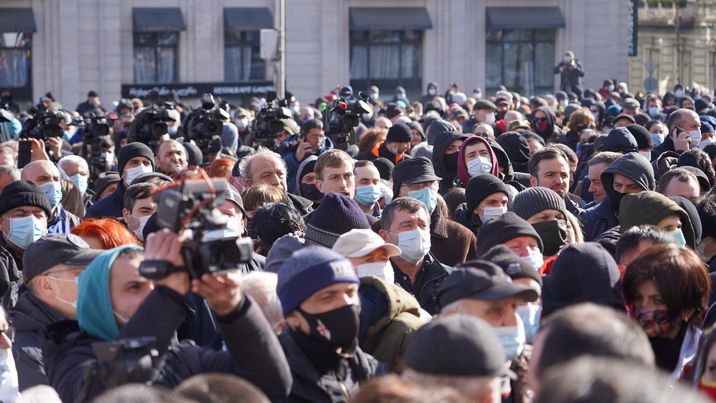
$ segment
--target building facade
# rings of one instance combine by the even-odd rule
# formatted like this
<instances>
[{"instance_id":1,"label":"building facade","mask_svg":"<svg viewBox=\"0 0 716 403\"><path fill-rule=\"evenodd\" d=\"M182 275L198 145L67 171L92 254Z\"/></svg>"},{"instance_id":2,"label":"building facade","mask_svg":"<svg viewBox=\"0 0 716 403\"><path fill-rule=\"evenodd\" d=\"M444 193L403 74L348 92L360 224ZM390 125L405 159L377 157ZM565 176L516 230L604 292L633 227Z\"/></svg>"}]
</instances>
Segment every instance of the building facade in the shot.
<instances>
[{"instance_id":1,"label":"building facade","mask_svg":"<svg viewBox=\"0 0 716 403\"><path fill-rule=\"evenodd\" d=\"M623 0L286 0L286 45L287 87L301 102L310 102L338 85L351 83L358 91L376 83L384 95L391 95L396 85L403 85L412 97L423 92L428 82L436 81L442 90L456 81L466 93L477 87L490 93L500 85L528 94L551 92L560 84L552 69L566 50L573 50L586 69L585 86L598 88L605 77L625 80L629 77L627 2ZM11 88L17 98L35 101L49 90L61 103L71 106L83 100L89 90L96 90L105 100L116 100L123 96L146 95L149 88L155 87L193 98L210 89L228 98L249 96L270 89L275 66L260 59L259 29L278 26L277 0L5 0L0 3L0 88Z\"/></svg>"},{"instance_id":2,"label":"building facade","mask_svg":"<svg viewBox=\"0 0 716 403\"><path fill-rule=\"evenodd\" d=\"M630 59L630 82L632 90L655 91L661 94L679 84L690 87L716 88L716 32L713 28L716 21L716 0L678 0L672 1L648 0L640 3L639 12L639 52L637 56Z\"/></svg>"}]
</instances>

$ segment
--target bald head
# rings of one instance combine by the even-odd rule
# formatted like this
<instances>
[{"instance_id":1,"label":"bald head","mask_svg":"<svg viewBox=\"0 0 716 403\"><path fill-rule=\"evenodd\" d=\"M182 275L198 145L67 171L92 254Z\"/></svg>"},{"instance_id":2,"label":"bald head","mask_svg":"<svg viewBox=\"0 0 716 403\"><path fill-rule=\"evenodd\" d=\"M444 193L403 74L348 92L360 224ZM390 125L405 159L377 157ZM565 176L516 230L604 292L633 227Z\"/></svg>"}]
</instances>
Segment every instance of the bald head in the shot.
<instances>
[{"instance_id":1,"label":"bald head","mask_svg":"<svg viewBox=\"0 0 716 403\"><path fill-rule=\"evenodd\" d=\"M21 179L32 181L38 185L42 185L50 181L59 182L60 180L60 174L58 169L52 162L44 160L34 161L26 165L21 171Z\"/></svg>"},{"instance_id":2,"label":"bald head","mask_svg":"<svg viewBox=\"0 0 716 403\"><path fill-rule=\"evenodd\" d=\"M166 140L160 144L159 148L155 154L158 170L171 176L176 174L188 168L186 148L181 143L175 140Z\"/></svg>"},{"instance_id":3,"label":"bald head","mask_svg":"<svg viewBox=\"0 0 716 403\"><path fill-rule=\"evenodd\" d=\"M670 131L677 127L683 130L688 132L688 131L700 129L700 122L698 114L692 110L688 109L681 108L671 113L668 118L667 125Z\"/></svg>"}]
</instances>

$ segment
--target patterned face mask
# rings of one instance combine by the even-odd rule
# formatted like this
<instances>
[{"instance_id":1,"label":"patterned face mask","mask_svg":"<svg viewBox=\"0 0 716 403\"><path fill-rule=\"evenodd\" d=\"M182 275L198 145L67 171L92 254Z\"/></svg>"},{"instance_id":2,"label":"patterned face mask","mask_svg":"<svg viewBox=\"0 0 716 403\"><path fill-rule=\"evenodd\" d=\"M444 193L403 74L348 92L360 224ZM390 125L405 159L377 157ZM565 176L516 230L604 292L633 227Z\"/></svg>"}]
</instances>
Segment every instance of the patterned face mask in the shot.
<instances>
[{"instance_id":1,"label":"patterned face mask","mask_svg":"<svg viewBox=\"0 0 716 403\"><path fill-rule=\"evenodd\" d=\"M679 323L678 318L670 314L667 309L661 309L647 310L643 307L642 307L631 312L631 315L640 325L644 329L648 336L653 337L670 333Z\"/></svg>"}]
</instances>

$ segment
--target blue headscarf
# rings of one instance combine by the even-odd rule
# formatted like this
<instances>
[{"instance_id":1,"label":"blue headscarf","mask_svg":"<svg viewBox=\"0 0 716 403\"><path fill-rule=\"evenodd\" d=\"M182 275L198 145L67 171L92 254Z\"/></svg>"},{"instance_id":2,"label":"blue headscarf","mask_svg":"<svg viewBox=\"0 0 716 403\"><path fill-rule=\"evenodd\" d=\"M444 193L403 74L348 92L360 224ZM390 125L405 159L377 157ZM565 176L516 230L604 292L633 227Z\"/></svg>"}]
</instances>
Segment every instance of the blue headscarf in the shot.
<instances>
[{"instance_id":1,"label":"blue headscarf","mask_svg":"<svg viewBox=\"0 0 716 403\"><path fill-rule=\"evenodd\" d=\"M110 290L110 272L113 264L120 253L128 249L142 251L143 249L135 245L125 245L107 251L96 257L82 273L79 278L77 308L77 316L80 329L95 337L108 341L115 339L119 332L111 301Z\"/></svg>"}]
</instances>

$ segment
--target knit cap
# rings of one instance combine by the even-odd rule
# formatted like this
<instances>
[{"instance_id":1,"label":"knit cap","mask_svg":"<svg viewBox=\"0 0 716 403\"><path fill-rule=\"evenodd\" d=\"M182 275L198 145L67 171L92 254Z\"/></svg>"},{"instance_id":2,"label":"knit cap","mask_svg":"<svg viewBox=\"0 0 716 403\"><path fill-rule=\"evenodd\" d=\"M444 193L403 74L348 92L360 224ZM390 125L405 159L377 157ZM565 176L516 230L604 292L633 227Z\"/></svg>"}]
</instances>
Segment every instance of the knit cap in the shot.
<instances>
[{"instance_id":1,"label":"knit cap","mask_svg":"<svg viewBox=\"0 0 716 403\"><path fill-rule=\"evenodd\" d=\"M50 217L52 208L48 199L44 193L38 186L31 182L23 180L19 180L11 183L6 186L0 195L0 216L13 208L24 206L32 206L42 208L45 212L48 218Z\"/></svg>"},{"instance_id":2,"label":"knit cap","mask_svg":"<svg viewBox=\"0 0 716 403\"><path fill-rule=\"evenodd\" d=\"M122 174L125 166L132 158L139 157L143 157L148 159L151 162L153 169L155 165L154 155L151 149L146 145L140 142L133 142L128 144L121 148L118 154L118 171L120 175Z\"/></svg>"},{"instance_id":3,"label":"knit cap","mask_svg":"<svg viewBox=\"0 0 716 403\"><path fill-rule=\"evenodd\" d=\"M687 245L695 247L695 237L689 216L677 203L665 196L657 192L651 191L643 191L643 192L628 194L624 196L620 203L619 216L621 231L626 231L633 227L641 225L650 225L654 226L670 215L677 214L682 222L682 229Z\"/></svg>"},{"instance_id":4,"label":"knit cap","mask_svg":"<svg viewBox=\"0 0 716 403\"><path fill-rule=\"evenodd\" d=\"M328 248L332 248L334 244L341 235L353 229L371 229L370 225L365 215L354 200L342 194L332 192L324 195L318 208L313 212L307 225L305 239L311 241Z\"/></svg>"},{"instance_id":5,"label":"knit cap","mask_svg":"<svg viewBox=\"0 0 716 403\"><path fill-rule=\"evenodd\" d=\"M412 137L412 133L410 128L406 124L402 123L396 123L395 125L391 126L389 130L387 135L386 142L407 143L411 141Z\"/></svg>"},{"instance_id":6,"label":"knit cap","mask_svg":"<svg viewBox=\"0 0 716 403\"><path fill-rule=\"evenodd\" d=\"M517 215L526 220L534 215L549 209L560 211L566 217L566 207L564 199L560 197L557 193L545 187L531 187L519 192L515 197L511 209Z\"/></svg>"},{"instance_id":7,"label":"knit cap","mask_svg":"<svg viewBox=\"0 0 716 403\"><path fill-rule=\"evenodd\" d=\"M355 270L350 262L339 254L329 249L319 246L305 248L297 251L281 265L278 271L277 293L282 306L284 317L298 308L302 302L321 289L337 283L360 283Z\"/></svg>"},{"instance_id":8,"label":"knit cap","mask_svg":"<svg viewBox=\"0 0 716 403\"><path fill-rule=\"evenodd\" d=\"M471 212L486 198L495 193L502 192L509 198L510 193L506 185L498 178L491 174L485 173L481 173L470 179L466 187L465 193L467 212Z\"/></svg>"},{"instance_id":9,"label":"knit cap","mask_svg":"<svg viewBox=\"0 0 716 403\"><path fill-rule=\"evenodd\" d=\"M501 244L520 236L528 236L534 238L538 243L541 252L545 248L540 237L531 224L517 215L513 212L509 211L499 217L481 225L478 234L478 239L477 254L478 258L494 246Z\"/></svg>"}]
</instances>

